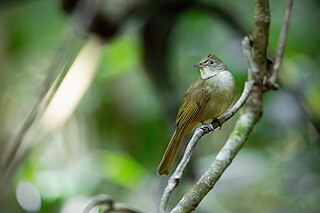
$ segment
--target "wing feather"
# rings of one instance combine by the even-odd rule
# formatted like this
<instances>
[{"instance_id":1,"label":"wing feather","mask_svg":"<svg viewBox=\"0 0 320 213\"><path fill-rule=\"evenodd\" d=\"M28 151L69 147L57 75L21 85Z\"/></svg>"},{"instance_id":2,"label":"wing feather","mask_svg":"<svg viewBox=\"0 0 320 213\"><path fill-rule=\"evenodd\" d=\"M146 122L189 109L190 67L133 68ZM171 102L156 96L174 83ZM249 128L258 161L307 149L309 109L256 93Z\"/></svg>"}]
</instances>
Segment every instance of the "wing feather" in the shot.
<instances>
[{"instance_id":1,"label":"wing feather","mask_svg":"<svg viewBox=\"0 0 320 213\"><path fill-rule=\"evenodd\" d=\"M176 120L176 126L178 131L184 131L188 126L196 117L202 110L207 103L210 97L210 91L205 85L203 81L198 79L194 84L192 84L188 90L183 98L179 109L178 112Z\"/></svg>"}]
</instances>

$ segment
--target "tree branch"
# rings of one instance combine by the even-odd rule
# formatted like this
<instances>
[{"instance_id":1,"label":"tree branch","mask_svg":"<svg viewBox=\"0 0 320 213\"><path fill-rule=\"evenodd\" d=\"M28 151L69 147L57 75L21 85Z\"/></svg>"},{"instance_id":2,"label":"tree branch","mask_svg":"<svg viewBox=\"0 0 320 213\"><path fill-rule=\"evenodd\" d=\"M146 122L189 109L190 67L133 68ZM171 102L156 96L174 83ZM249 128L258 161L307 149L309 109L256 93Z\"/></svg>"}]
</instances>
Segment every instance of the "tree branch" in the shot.
<instances>
[{"instance_id":1,"label":"tree branch","mask_svg":"<svg viewBox=\"0 0 320 213\"><path fill-rule=\"evenodd\" d=\"M290 17L293 3L293 0L287 0L285 9L284 13L284 17L279 38L276 56L274 65L273 67L271 76L268 83L272 89L277 89L278 87L276 81L279 71L280 66L283 58L286 42L288 31Z\"/></svg>"}]
</instances>

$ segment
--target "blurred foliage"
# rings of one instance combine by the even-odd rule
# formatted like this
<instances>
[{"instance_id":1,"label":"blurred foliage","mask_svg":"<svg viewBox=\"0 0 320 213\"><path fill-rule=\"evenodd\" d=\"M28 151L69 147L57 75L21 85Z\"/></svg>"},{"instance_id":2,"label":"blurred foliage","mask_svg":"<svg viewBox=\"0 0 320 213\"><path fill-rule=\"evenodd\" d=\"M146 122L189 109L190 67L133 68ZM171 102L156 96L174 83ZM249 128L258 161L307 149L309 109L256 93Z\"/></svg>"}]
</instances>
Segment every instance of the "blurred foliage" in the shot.
<instances>
[{"instance_id":1,"label":"blurred foliage","mask_svg":"<svg viewBox=\"0 0 320 213\"><path fill-rule=\"evenodd\" d=\"M169 106L176 106L190 84L199 74L190 66L211 51L225 61L236 78L238 97L246 78L246 64L242 54L240 42L243 35L218 14L205 14L200 7L190 7L176 15L168 39L167 61L171 80L174 84L174 91L164 99L144 61L143 28L151 12L146 11L123 22L118 33L106 41L100 41L96 48L99 52L99 62L94 72L94 76L72 115L59 128L51 129L44 122L31 141L33 146L0 199L1 212L80 212L93 196L100 193L110 194L117 201L129 204L145 212L154 212L167 179L156 175L156 169L173 130L175 117L168 116ZM320 142L319 138L320 124L320 53L318 49L320 42L320 28L315 24L320 22L319 1L294 1L292 16L284 61L280 74L281 90L274 92L267 92L264 104L264 116L256 126L247 143L218 183L214 191L207 196L195 212L319 212L320 186ZM0 143L10 140L17 131L33 103L57 47L70 23L70 17L62 11L59 1L47 0L41 1L28 1L4 2L0 4L0 117ZM190 187L208 166L227 138L234 125L236 116L220 130L205 137L198 146L188 171L188 176L184 178L170 203L174 204ZM252 32L253 12L252 1L208 0L199 2L227 11L248 32ZM271 19L269 55L274 56L282 19L284 1L270 0ZM36 208L38 192L40 195L41 207ZM98 37L88 37L88 43ZM61 109L55 109L58 116ZM75 95L75 91L71 91L70 96ZM76 85L81 82L72 82Z\"/></svg>"}]
</instances>

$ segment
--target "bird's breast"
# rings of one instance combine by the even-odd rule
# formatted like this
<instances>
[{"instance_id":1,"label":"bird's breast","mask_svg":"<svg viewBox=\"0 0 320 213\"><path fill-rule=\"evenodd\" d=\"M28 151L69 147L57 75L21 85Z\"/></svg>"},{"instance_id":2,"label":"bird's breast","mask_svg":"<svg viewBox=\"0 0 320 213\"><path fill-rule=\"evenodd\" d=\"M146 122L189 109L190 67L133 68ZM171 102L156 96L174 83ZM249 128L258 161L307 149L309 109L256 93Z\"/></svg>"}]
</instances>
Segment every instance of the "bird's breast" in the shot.
<instances>
[{"instance_id":1,"label":"bird's breast","mask_svg":"<svg viewBox=\"0 0 320 213\"><path fill-rule=\"evenodd\" d=\"M200 122L207 120L218 117L220 115L226 111L231 104L235 94L235 82L233 77L231 73L227 71L222 71L216 75L211 78L205 80L205 86L210 92L210 97L208 102L204 107L202 111L199 115L197 120L202 121Z\"/></svg>"}]
</instances>

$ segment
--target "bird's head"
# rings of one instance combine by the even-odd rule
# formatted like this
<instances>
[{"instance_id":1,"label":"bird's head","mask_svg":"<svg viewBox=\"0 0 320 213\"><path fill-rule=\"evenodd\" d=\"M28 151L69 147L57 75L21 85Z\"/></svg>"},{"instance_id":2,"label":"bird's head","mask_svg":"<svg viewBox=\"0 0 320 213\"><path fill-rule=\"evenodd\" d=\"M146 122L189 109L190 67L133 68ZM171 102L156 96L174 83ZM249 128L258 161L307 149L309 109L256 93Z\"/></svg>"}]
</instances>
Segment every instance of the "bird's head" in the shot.
<instances>
[{"instance_id":1,"label":"bird's head","mask_svg":"<svg viewBox=\"0 0 320 213\"><path fill-rule=\"evenodd\" d=\"M195 67L199 69L201 73L202 78L205 79L211 77L216 74L220 72L220 71L224 71L228 70L226 66L219 58L214 55L209 54L209 55L199 61L198 63L192 65Z\"/></svg>"}]
</instances>

